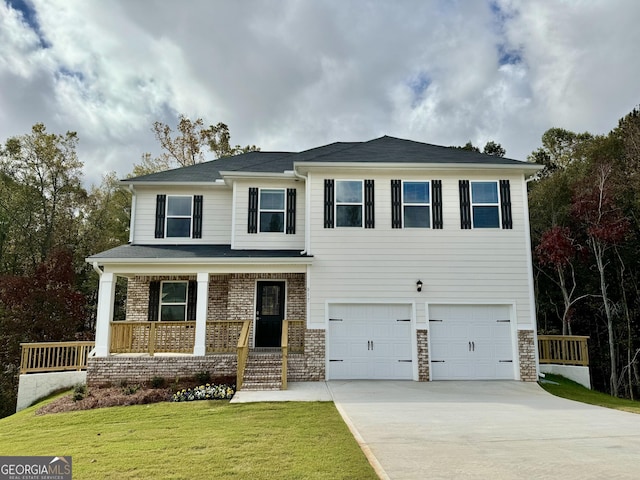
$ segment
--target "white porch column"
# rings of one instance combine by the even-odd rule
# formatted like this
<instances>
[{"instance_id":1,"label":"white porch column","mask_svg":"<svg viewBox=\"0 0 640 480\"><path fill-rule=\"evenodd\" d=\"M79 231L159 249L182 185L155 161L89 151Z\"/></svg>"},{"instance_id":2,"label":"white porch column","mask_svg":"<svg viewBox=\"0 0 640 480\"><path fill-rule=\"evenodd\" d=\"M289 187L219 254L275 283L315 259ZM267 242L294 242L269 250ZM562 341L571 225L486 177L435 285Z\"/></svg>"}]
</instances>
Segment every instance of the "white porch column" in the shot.
<instances>
[{"instance_id":1,"label":"white porch column","mask_svg":"<svg viewBox=\"0 0 640 480\"><path fill-rule=\"evenodd\" d=\"M96 356L101 357L109 356L109 349L111 333L110 324L113 318L116 279L114 273L102 273L100 276L98 299L96 322L96 333L95 348Z\"/></svg>"},{"instance_id":2,"label":"white porch column","mask_svg":"<svg viewBox=\"0 0 640 480\"><path fill-rule=\"evenodd\" d=\"M204 356L206 352L206 325L208 302L209 273L206 272L197 274L197 294L196 317L195 340L193 354L197 356Z\"/></svg>"}]
</instances>

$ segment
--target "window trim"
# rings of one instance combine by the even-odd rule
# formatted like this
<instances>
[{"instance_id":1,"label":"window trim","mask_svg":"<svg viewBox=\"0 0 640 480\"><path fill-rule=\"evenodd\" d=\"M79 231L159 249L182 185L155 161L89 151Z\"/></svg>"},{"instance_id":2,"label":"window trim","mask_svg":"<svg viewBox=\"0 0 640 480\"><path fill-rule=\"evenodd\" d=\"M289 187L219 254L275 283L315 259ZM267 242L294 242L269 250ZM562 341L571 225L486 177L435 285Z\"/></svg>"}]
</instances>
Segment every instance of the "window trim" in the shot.
<instances>
[{"instance_id":1,"label":"window trim","mask_svg":"<svg viewBox=\"0 0 640 480\"><path fill-rule=\"evenodd\" d=\"M160 280L159 296L158 317L158 321L170 321L168 320L162 320L162 306L173 306L177 305L180 306L184 305L184 316L183 320L169 320L172 321L185 321L188 317L189 291L189 280ZM163 286L168 283L181 283L186 284L185 297L185 302L163 302L162 295L163 290Z\"/></svg>"},{"instance_id":2,"label":"window trim","mask_svg":"<svg viewBox=\"0 0 640 480\"><path fill-rule=\"evenodd\" d=\"M500 184L499 180L469 180L469 199L471 223L471 229L493 230L495 229L502 230L502 201L500 189ZM475 223L474 208L477 206L487 206L496 207L498 214L498 223L496 227L476 227ZM497 200L495 203L483 203L479 202L477 203L473 201L473 183L492 183L496 186Z\"/></svg>"},{"instance_id":3,"label":"window trim","mask_svg":"<svg viewBox=\"0 0 640 480\"><path fill-rule=\"evenodd\" d=\"M335 228L346 228L350 229L365 228L366 221L365 216L365 179L334 179L334 203L333 207L334 211L334 222ZM355 205L359 205L361 209L361 226L344 226L338 225L338 214L337 216L338 206L352 206ZM351 202L339 202L337 193L338 187L338 182L358 182L361 186L361 202L357 203Z\"/></svg>"},{"instance_id":4,"label":"window trim","mask_svg":"<svg viewBox=\"0 0 640 480\"><path fill-rule=\"evenodd\" d=\"M190 238L189 239L193 238L194 210L194 195L166 195L165 212L165 226L164 238L169 238L178 239L185 238L183 239ZM168 211L169 207L169 202L171 198L191 198L190 207L190 216L178 215L169 215ZM189 236L168 236L168 229L169 219L183 219L187 217L190 221L189 228Z\"/></svg>"},{"instance_id":5,"label":"window trim","mask_svg":"<svg viewBox=\"0 0 640 480\"><path fill-rule=\"evenodd\" d=\"M420 228L433 229L433 219L432 184L432 180L401 180L401 203L402 225L402 229L409 229ZM408 206L427 207L429 210L429 227L406 227L405 216L405 212L404 208L408 205ZM404 196L404 187L405 183L425 183L428 185L429 201L428 203L410 203L406 204Z\"/></svg>"},{"instance_id":6,"label":"window trim","mask_svg":"<svg viewBox=\"0 0 640 480\"><path fill-rule=\"evenodd\" d=\"M257 225L257 233L276 234L285 234L287 230L287 189L285 188L277 187L273 188L269 187L259 187L258 190ZM261 231L261 213L266 213L270 212L275 213L283 213L283 226L282 231L275 232L269 231ZM263 190L277 191L281 192L283 196L283 210L273 209L262 209L261 203L261 194Z\"/></svg>"}]
</instances>

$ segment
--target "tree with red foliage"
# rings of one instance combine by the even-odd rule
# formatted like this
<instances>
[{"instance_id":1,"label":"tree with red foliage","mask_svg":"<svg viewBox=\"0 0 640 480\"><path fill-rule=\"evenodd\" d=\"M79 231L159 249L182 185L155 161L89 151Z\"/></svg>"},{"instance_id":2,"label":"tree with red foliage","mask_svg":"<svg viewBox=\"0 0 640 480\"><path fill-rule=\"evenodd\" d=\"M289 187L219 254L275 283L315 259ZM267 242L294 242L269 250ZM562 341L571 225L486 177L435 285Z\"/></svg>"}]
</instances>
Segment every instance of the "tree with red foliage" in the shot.
<instances>
[{"instance_id":1,"label":"tree with red foliage","mask_svg":"<svg viewBox=\"0 0 640 480\"><path fill-rule=\"evenodd\" d=\"M32 276L3 276L0 281L0 371L4 374L3 383L10 383L13 389L3 389L6 396L7 390L15 392L15 384L20 358L20 343L32 342L67 341L76 338L84 324L86 298L74 288L75 275L71 252L60 250L54 250L45 261L39 265ZM5 405L0 406L0 417L14 412L9 410L14 408L13 399L5 399Z\"/></svg>"},{"instance_id":2,"label":"tree with red foliage","mask_svg":"<svg viewBox=\"0 0 640 480\"><path fill-rule=\"evenodd\" d=\"M582 249L572 236L570 229L566 227L554 226L543 232L539 243L535 250L536 255L540 264L552 267L557 274L557 278L548 277L560 288L563 297L564 309L562 316L562 335L572 335L569 313L573 305L580 300L590 295L586 294L573 298L577 285L575 274L574 262L577 255Z\"/></svg>"},{"instance_id":3,"label":"tree with red foliage","mask_svg":"<svg viewBox=\"0 0 640 480\"><path fill-rule=\"evenodd\" d=\"M630 225L629 220L623 214L622 210L616 203L615 193L616 187L611 164L607 163L595 164L592 174L579 184L572 202L571 211L584 229L587 244L594 257L599 274L600 288L607 324L610 362L610 389L612 396L618 396L618 383L614 328L614 322L612 306L608 293L608 286L606 278L606 269L608 265L607 254L609 250L624 241Z\"/></svg>"}]
</instances>

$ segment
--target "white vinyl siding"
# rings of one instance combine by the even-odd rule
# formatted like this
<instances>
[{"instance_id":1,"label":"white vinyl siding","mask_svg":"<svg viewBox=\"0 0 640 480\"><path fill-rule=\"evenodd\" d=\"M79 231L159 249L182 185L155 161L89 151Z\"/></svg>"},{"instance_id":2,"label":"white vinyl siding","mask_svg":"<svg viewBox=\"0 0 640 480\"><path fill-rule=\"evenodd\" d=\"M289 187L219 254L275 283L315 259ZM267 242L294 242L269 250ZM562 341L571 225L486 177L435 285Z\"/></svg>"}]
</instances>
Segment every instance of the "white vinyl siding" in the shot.
<instances>
[{"instance_id":1,"label":"white vinyl siding","mask_svg":"<svg viewBox=\"0 0 640 480\"><path fill-rule=\"evenodd\" d=\"M305 221L305 185L303 181L286 180L240 180L235 182L235 216L232 248L241 250L252 249L264 250L277 249L304 249ZM296 215L295 234L288 234L280 232L269 232L261 231L258 224L258 232L250 234L247 229L249 213L248 205L249 195L249 188L259 188L259 194L265 191L283 191L284 209L286 209L286 189L296 188ZM259 209L258 222L260 224L260 213L263 209ZM285 224L286 233L286 212L284 212Z\"/></svg>"},{"instance_id":2,"label":"white vinyl siding","mask_svg":"<svg viewBox=\"0 0 640 480\"><path fill-rule=\"evenodd\" d=\"M426 328L426 301L450 302L465 301L470 303L491 301L516 305L515 317L520 325L531 325L528 264L528 234L525 230L524 211L524 179L522 175L504 171L484 173L480 171L417 171L414 177L403 174L403 180L409 181L435 178L442 179L443 229L433 229L426 232L421 228L393 229L391 225L391 179L397 178L397 173L371 175L371 168L366 172L366 176L375 180L376 228L372 230L358 229L324 229L323 208L324 178L339 177L334 170L320 169L310 173L311 197L311 253L314 258L309 277L309 328L324 328L326 302L348 296L359 299L387 299L415 301L417 310L416 321L417 328ZM494 181L496 177L510 180L514 229L479 229L471 231L460 230L459 193L458 181L462 179ZM354 178L359 171L344 172L343 178ZM418 278L425 284L419 294L415 289Z\"/></svg>"},{"instance_id":3,"label":"white vinyl siding","mask_svg":"<svg viewBox=\"0 0 640 480\"><path fill-rule=\"evenodd\" d=\"M171 243L176 244L229 244L231 240L231 229L232 189L227 187L189 188L183 187L144 187L136 186L136 207L134 231L132 240L134 244L144 244L155 245ZM172 196L188 196L203 195L202 224L202 238L197 239L176 237L164 238L155 238L155 226L156 200L157 194L166 194L168 198Z\"/></svg>"}]
</instances>

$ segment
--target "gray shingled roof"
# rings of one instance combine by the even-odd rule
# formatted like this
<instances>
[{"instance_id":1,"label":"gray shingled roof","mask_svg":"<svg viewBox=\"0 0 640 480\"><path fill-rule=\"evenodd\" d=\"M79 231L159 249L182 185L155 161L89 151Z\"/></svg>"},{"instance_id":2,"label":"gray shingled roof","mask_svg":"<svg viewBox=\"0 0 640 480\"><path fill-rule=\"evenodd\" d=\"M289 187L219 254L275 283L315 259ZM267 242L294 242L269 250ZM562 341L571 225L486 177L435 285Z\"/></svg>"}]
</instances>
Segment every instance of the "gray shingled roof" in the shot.
<instances>
[{"instance_id":1,"label":"gray shingled roof","mask_svg":"<svg viewBox=\"0 0 640 480\"><path fill-rule=\"evenodd\" d=\"M191 259L214 258L311 258L305 255L300 255L300 250L232 250L230 245L136 245L126 244L91 256L86 260L93 261L119 259L138 260L149 259Z\"/></svg>"},{"instance_id":2,"label":"gray shingled roof","mask_svg":"<svg viewBox=\"0 0 640 480\"><path fill-rule=\"evenodd\" d=\"M294 163L303 164L307 162L350 163L406 163L429 164L467 164L471 166L490 165L518 166L533 165L517 160L487 155L451 147L446 147L386 136L364 142L338 142L296 153L290 152L251 152L202 163L195 165L123 180L124 183L151 182L203 182L219 179L221 171L280 173L293 170Z\"/></svg>"}]
</instances>

